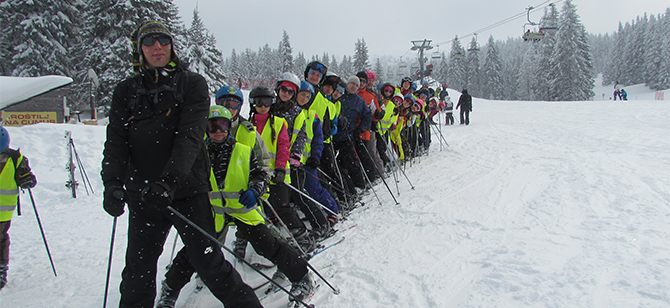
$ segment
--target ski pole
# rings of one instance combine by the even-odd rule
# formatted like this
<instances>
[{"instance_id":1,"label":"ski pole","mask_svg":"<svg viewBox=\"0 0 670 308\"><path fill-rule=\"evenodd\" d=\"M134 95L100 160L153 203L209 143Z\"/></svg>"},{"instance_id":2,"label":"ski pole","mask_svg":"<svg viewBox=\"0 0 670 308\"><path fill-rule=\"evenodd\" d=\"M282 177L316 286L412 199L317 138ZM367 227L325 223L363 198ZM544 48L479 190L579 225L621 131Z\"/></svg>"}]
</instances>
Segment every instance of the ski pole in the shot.
<instances>
[{"instance_id":1,"label":"ski pole","mask_svg":"<svg viewBox=\"0 0 670 308\"><path fill-rule=\"evenodd\" d=\"M346 186L345 188L343 177L341 172L340 169L335 152L334 146L332 141L330 142L329 142L331 154L334 166L340 181L341 187L345 190ZM349 206L353 206L354 201L352 199L352 202L350 203L346 193L343 196L345 200L345 203L349 205Z\"/></svg>"},{"instance_id":2,"label":"ski pole","mask_svg":"<svg viewBox=\"0 0 670 308\"><path fill-rule=\"evenodd\" d=\"M367 181L370 186L370 188L373 192L381 207L382 203L379 198L375 190L371 181L367 175L366 171L363 165L359 155L355 148L355 144L354 143L349 135L347 135L357 160L361 169L361 172ZM363 147L365 147L364 143L363 145L362 143Z\"/></svg>"},{"instance_id":3,"label":"ski pole","mask_svg":"<svg viewBox=\"0 0 670 308\"><path fill-rule=\"evenodd\" d=\"M272 211L282 227L285 229L288 234L289 238L298 250L298 251L301 255L302 256L307 256L307 254L302 248L297 241L286 224L285 224L272 205L268 200L264 199L260 198L271 210Z\"/></svg>"},{"instance_id":4,"label":"ski pole","mask_svg":"<svg viewBox=\"0 0 670 308\"><path fill-rule=\"evenodd\" d=\"M28 189L28 190L34 210L35 214L41 233L45 246L51 265L54 275L57 276L57 275L53 261L50 252L45 234L39 216L35 203L32 193L31 189Z\"/></svg>"},{"instance_id":5,"label":"ski pole","mask_svg":"<svg viewBox=\"0 0 670 308\"><path fill-rule=\"evenodd\" d=\"M236 256L233 251L226 247L223 243L196 224L171 206L168 206L167 209L185 222L189 225L193 227L197 230L207 238L215 243L238 259L275 285L283 291L289 295L289 297L299 302L304 306L310 308L314 307L305 303L304 301L293 298L290 292L285 288L261 271L252 266L252 264L247 261L243 258Z\"/></svg>"},{"instance_id":6,"label":"ski pole","mask_svg":"<svg viewBox=\"0 0 670 308\"><path fill-rule=\"evenodd\" d=\"M373 167L380 176L381 179L384 184L395 202L396 205L400 203L396 200L396 199L391 190L387 184L382 173L381 173L375 163L372 164ZM370 158L372 159L372 156L370 152L365 145L363 147Z\"/></svg>"},{"instance_id":7,"label":"ski pole","mask_svg":"<svg viewBox=\"0 0 670 308\"><path fill-rule=\"evenodd\" d=\"M324 209L330 213L334 215L337 215L337 213L336 213L324 205L320 203L307 194L288 183L284 183L286 186L297 192L323 208Z\"/></svg>"},{"instance_id":8,"label":"ski pole","mask_svg":"<svg viewBox=\"0 0 670 308\"><path fill-rule=\"evenodd\" d=\"M399 162L396 157L396 164L398 164L398 168L402 173L410 185L412 190L416 189L415 188L409 179L405 172L403 168L400 168L399 163Z\"/></svg>"},{"instance_id":9,"label":"ski pole","mask_svg":"<svg viewBox=\"0 0 670 308\"><path fill-rule=\"evenodd\" d=\"M263 199L263 200L272 210L283 226L288 232L291 238L302 253L301 258L305 259L306 263L306 266L310 269L322 280L331 288L336 295L340 293L340 290L332 286L314 267L308 262L309 256L301 249L299 244L297 242L288 228L283 222L274 209L274 207L267 200Z\"/></svg>"},{"instance_id":10,"label":"ski pole","mask_svg":"<svg viewBox=\"0 0 670 308\"><path fill-rule=\"evenodd\" d=\"M108 265L106 278L105 291L103 302L103 308L106 308L107 299L109 287L110 276L111 272L112 260L113 248L114 246L115 234L117 223L117 218L119 217L114 217L112 229L111 241L110 245L110 249L108 261Z\"/></svg>"}]
</instances>

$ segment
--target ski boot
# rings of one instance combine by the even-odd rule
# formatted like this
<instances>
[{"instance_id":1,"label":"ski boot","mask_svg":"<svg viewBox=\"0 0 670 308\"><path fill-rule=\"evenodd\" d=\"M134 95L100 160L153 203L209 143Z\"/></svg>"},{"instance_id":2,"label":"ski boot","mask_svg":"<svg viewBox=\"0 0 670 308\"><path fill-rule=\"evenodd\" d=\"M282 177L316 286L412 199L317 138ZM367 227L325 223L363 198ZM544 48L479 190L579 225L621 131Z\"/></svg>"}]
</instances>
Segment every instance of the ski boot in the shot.
<instances>
[{"instance_id":1,"label":"ski boot","mask_svg":"<svg viewBox=\"0 0 670 308\"><path fill-rule=\"evenodd\" d=\"M293 283L290 291L289 300L294 301L301 301L309 297L314 290L314 286L312 281L311 274L308 272L301 280Z\"/></svg>"},{"instance_id":2,"label":"ski boot","mask_svg":"<svg viewBox=\"0 0 670 308\"><path fill-rule=\"evenodd\" d=\"M241 259L244 259L245 257L246 252L246 248L248 241L242 238L239 237L238 236L234 242L234 248L233 250L235 255Z\"/></svg>"},{"instance_id":3,"label":"ski boot","mask_svg":"<svg viewBox=\"0 0 670 308\"><path fill-rule=\"evenodd\" d=\"M314 240L310 237L309 232L305 229L292 229L291 232L296 241L300 247L305 253L309 253L313 251L316 247Z\"/></svg>"},{"instance_id":4,"label":"ski boot","mask_svg":"<svg viewBox=\"0 0 670 308\"><path fill-rule=\"evenodd\" d=\"M8 264L0 264L0 291L5 286L7 282L7 278Z\"/></svg>"},{"instance_id":5,"label":"ski boot","mask_svg":"<svg viewBox=\"0 0 670 308\"><path fill-rule=\"evenodd\" d=\"M159 300L155 308L174 308L180 292L180 290L175 290L168 286L165 280L162 283L161 292Z\"/></svg>"}]
</instances>

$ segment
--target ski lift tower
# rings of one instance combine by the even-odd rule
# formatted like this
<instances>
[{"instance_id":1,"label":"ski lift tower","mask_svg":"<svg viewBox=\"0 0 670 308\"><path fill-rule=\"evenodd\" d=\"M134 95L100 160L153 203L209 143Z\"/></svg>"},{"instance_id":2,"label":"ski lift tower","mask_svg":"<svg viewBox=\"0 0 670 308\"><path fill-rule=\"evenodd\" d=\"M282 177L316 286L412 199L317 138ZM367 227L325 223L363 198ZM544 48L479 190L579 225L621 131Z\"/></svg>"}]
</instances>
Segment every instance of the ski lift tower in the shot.
<instances>
[{"instance_id":1,"label":"ski lift tower","mask_svg":"<svg viewBox=\"0 0 670 308\"><path fill-rule=\"evenodd\" d=\"M423 54L424 50L431 50L433 47L429 44L433 41L425 39L423 40L411 41L413 45L411 48L412 52L413 51L419 50L419 59L420 69L418 73L417 74L420 80L425 76L424 67L424 58ZM423 82L423 80L420 81Z\"/></svg>"}]
</instances>

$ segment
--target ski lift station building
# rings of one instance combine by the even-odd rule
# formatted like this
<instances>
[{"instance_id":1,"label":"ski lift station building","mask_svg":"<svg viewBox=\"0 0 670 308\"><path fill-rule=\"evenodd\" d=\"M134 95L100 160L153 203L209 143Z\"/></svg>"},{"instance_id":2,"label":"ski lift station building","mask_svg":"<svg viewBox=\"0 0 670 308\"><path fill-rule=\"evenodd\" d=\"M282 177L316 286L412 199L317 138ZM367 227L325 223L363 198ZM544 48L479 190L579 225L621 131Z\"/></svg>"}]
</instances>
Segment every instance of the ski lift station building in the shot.
<instances>
[{"instance_id":1,"label":"ski lift station building","mask_svg":"<svg viewBox=\"0 0 670 308\"><path fill-rule=\"evenodd\" d=\"M71 89L72 78L61 76L23 77L16 77L0 76L0 100L1 122L3 126L21 126L42 123L65 123L71 115L67 106L67 97Z\"/></svg>"}]
</instances>

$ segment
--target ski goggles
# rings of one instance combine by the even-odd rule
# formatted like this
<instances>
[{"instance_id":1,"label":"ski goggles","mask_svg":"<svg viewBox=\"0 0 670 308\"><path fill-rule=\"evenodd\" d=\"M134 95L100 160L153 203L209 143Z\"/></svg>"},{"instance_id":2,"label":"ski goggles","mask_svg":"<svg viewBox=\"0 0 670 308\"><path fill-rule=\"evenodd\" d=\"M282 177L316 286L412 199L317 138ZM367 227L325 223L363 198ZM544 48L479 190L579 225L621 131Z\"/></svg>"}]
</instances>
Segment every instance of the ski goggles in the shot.
<instances>
[{"instance_id":1,"label":"ski goggles","mask_svg":"<svg viewBox=\"0 0 670 308\"><path fill-rule=\"evenodd\" d=\"M291 88L283 86L282 85L279 89L279 90L284 92L292 96L293 95L295 94L295 91Z\"/></svg>"},{"instance_id":2,"label":"ski goggles","mask_svg":"<svg viewBox=\"0 0 670 308\"><path fill-rule=\"evenodd\" d=\"M231 98L227 98L221 97L223 98L217 99L217 104L230 109L237 110L241 108L242 103L239 99Z\"/></svg>"},{"instance_id":3,"label":"ski goggles","mask_svg":"<svg viewBox=\"0 0 670 308\"><path fill-rule=\"evenodd\" d=\"M275 98L271 97L257 97L252 99L255 106L260 107L268 107L272 106L275 102Z\"/></svg>"},{"instance_id":4,"label":"ski goggles","mask_svg":"<svg viewBox=\"0 0 670 308\"><path fill-rule=\"evenodd\" d=\"M162 46L166 46L170 44L171 42L171 38L167 36L163 35L157 35L155 36L146 36L141 40L142 45L149 47L154 45L157 40Z\"/></svg>"},{"instance_id":5,"label":"ski goggles","mask_svg":"<svg viewBox=\"0 0 670 308\"><path fill-rule=\"evenodd\" d=\"M228 132L230 127L230 120L226 118L213 118L209 120L206 128L208 133L213 133L219 130L222 132Z\"/></svg>"},{"instance_id":6,"label":"ski goggles","mask_svg":"<svg viewBox=\"0 0 670 308\"><path fill-rule=\"evenodd\" d=\"M326 71L326 67L323 64L316 62L312 63L308 67L309 71L311 72L311 70L317 71L323 75L324 75Z\"/></svg>"}]
</instances>

